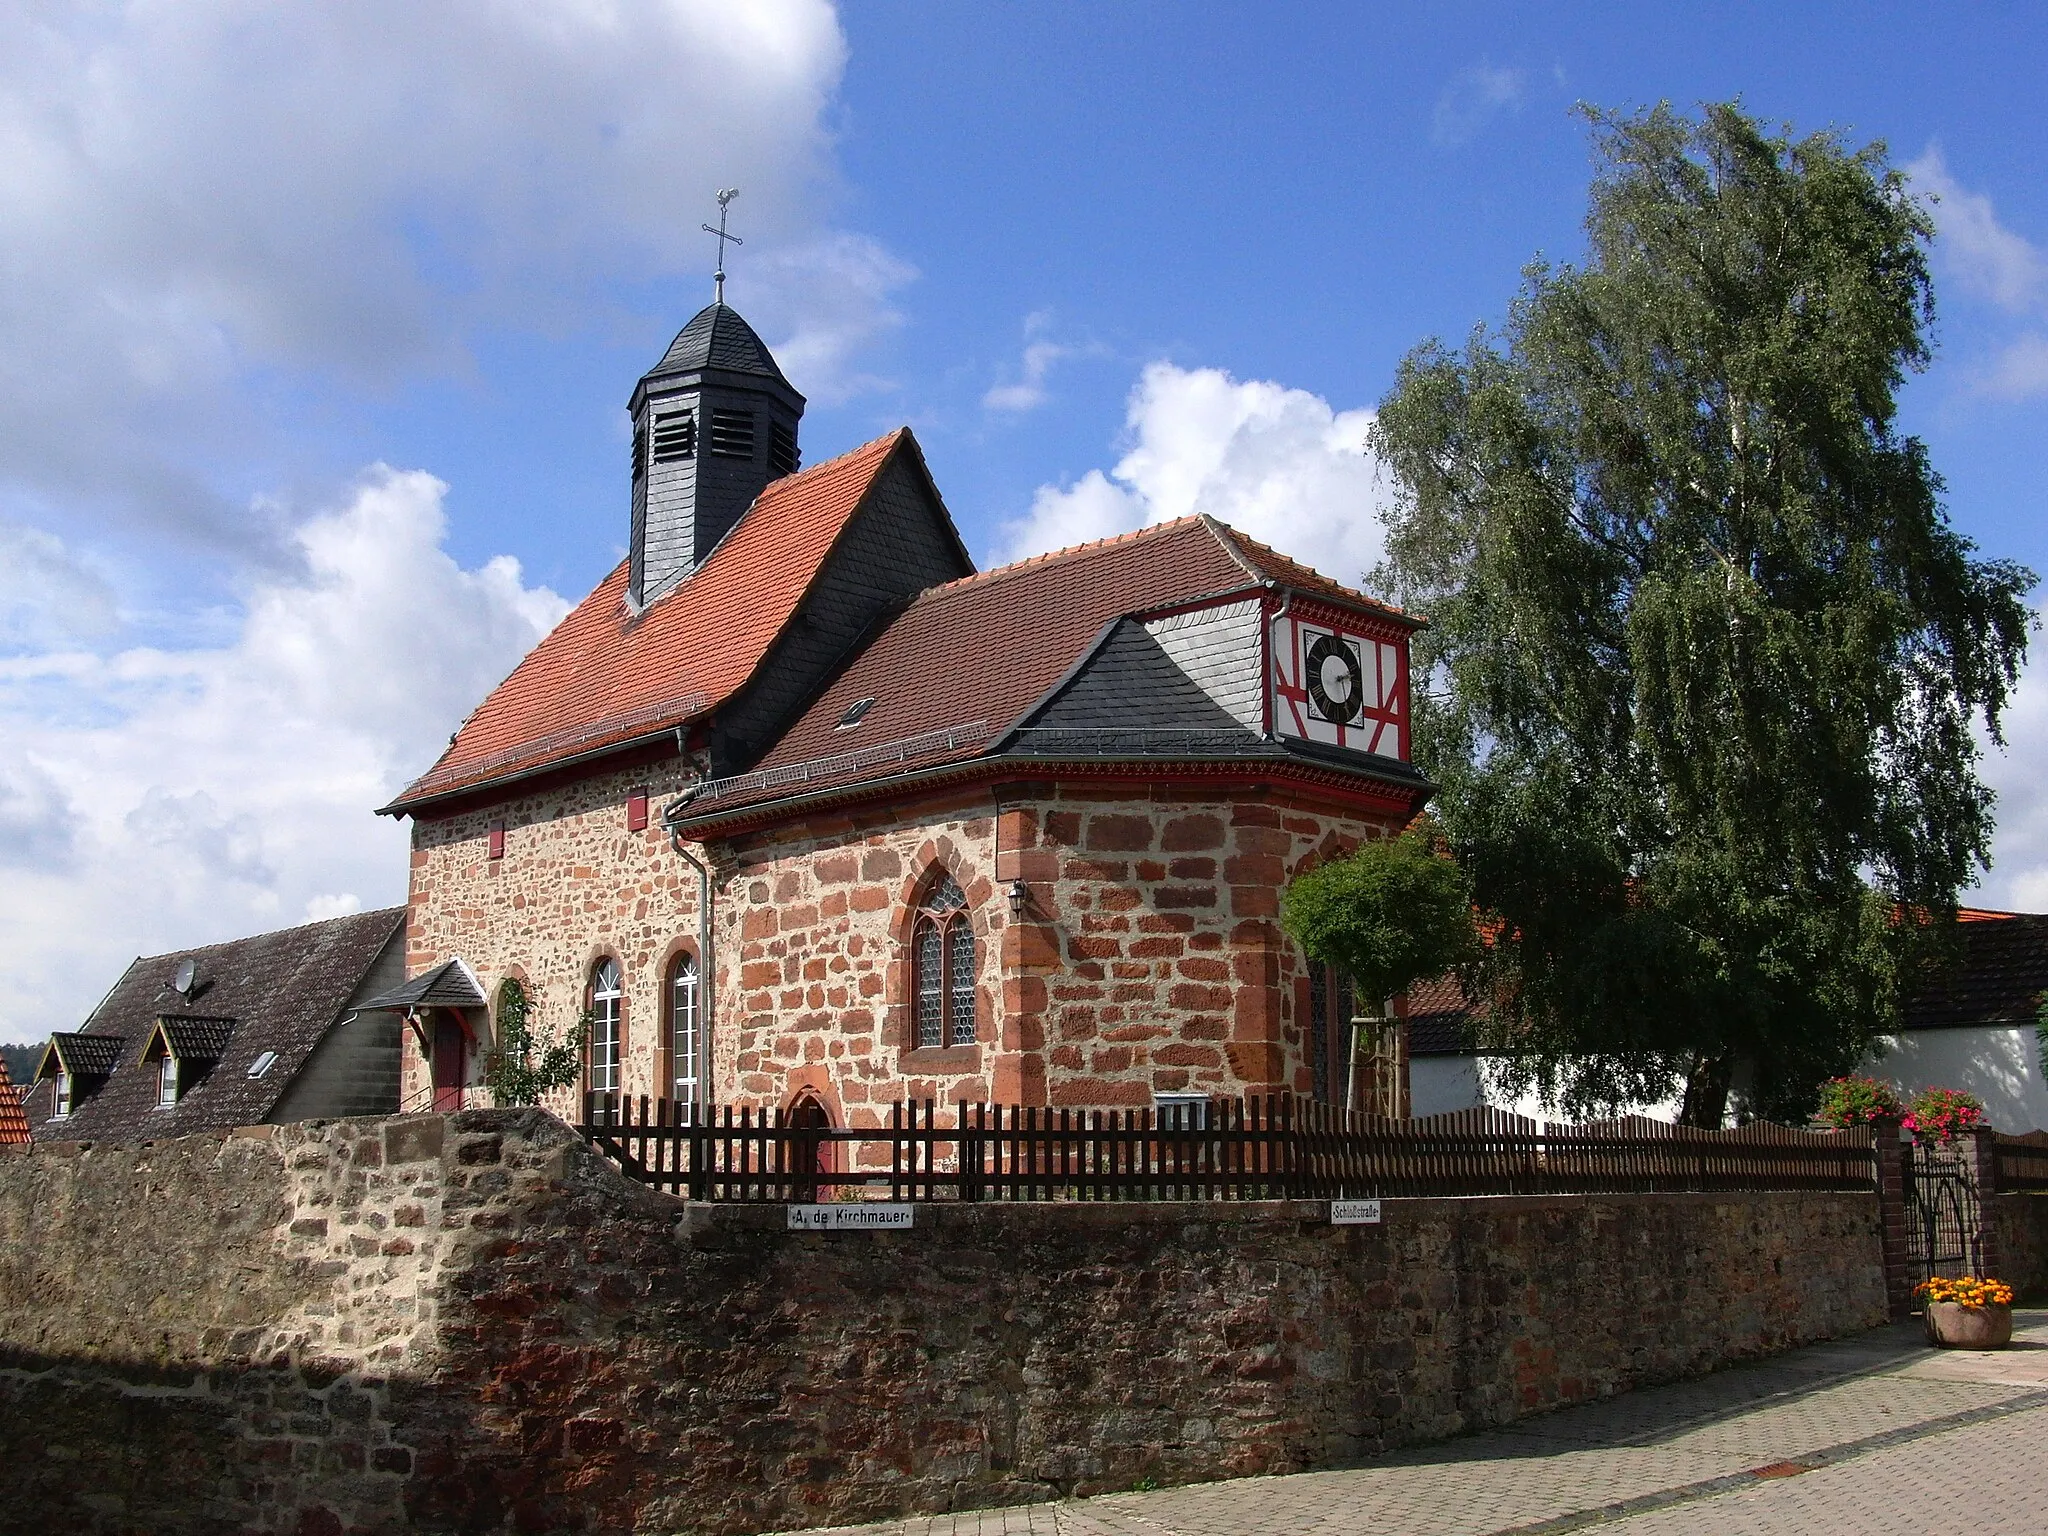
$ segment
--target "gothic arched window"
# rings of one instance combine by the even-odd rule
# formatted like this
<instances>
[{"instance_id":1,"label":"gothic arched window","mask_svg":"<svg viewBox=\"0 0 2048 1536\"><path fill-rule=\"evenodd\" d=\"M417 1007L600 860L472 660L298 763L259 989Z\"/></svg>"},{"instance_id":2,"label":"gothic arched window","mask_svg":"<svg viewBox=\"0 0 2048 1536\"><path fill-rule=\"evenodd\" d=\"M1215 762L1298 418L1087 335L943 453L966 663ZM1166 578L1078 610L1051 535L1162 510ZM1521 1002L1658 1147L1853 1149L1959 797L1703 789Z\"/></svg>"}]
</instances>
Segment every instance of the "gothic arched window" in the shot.
<instances>
[{"instance_id":1,"label":"gothic arched window","mask_svg":"<svg viewBox=\"0 0 2048 1536\"><path fill-rule=\"evenodd\" d=\"M920 1048L936 1048L975 1043L975 943L963 893L952 878L943 875L929 887L917 913L912 932L913 995L916 1003L916 1045Z\"/></svg>"},{"instance_id":2,"label":"gothic arched window","mask_svg":"<svg viewBox=\"0 0 2048 1536\"><path fill-rule=\"evenodd\" d=\"M592 972L589 1011L590 1022L586 1051L586 1089L593 1094L615 1094L620 1087L621 1024L623 999L620 968L615 960L607 958L599 962Z\"/></svg>"},{"instance_id":3,"label":"gothic arched window","mask_svg":"<svg viewBox=\"0 0 2048 1536\"><path fill-rule=\"evenodd\" d=\"M669 967L666 995L672 1080L671 1089L679 1117L694 1122L693 1109L701 1100L700 1057L701 1050L699 980L695 958L687 953L677 955Z\"/></svg>"}]
</instances>

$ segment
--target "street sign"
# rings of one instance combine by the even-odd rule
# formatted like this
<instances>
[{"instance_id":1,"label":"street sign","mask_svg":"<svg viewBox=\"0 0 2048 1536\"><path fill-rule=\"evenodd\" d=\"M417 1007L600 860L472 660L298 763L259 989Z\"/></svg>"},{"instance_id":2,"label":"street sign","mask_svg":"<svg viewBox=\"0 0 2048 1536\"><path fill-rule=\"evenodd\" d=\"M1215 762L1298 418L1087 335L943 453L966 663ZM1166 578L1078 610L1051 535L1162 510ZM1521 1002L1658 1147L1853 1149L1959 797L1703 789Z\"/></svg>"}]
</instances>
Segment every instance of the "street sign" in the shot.
<instances>
[{"instance_id":1,"label":"street sign","mask_svg":"<svg viewBox=\"0 0 2048 1536\"><path fill-rule=\"evenodd\" d=\"M826 1204L792 1204L786 1207L788 1230L818 1231L901 1230L913 1228L914 1207L909 1204L846 1202Z\"/></svg>"},{"instance_id":2,"label":"street sign","mask_svg":"<svg viewBox=\"0 0 2048 1536\"><path fill-rule=\"evenodd\" d=\"M1358 1199L1354 1200L1331 1200L1330 1205L1330 1219L1333 1224L1380 1224L1382 1219L1381 1210L1381 1201L1377 1199Z\"/></svg>"}]
</instances>

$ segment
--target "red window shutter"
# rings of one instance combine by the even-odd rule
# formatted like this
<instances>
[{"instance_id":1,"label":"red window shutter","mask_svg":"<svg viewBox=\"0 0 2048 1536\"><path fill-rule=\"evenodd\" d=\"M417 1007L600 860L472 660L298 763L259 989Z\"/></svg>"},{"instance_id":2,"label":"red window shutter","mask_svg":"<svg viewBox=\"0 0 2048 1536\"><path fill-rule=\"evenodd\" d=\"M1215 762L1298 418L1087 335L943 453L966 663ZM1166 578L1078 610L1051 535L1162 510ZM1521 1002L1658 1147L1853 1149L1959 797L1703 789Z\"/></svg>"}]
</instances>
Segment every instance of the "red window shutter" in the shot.
<instances>
[{"instance_id":1,"label":"red window shutter","mask_svg":"<svg viewBox=\"0 0 2048 1536\"><path fill-rule=\"evenodd\" d=\"M505 838L506 834L505 823L501 820L490 822L488 830L488 858L494 861L503 859L505 852Z\"/></svg>"},{"instance_id":2,"label":"red window shutter","mask_svg":"<svg viewBox=\"0 0 2048 1536\"><path fill-rule=\"evenodd\" d=\"M648 824L648 793L644 790L636 790L627 799L627 812L628 830L633 831L644 831Z\"/></svg>"}]
</instances>

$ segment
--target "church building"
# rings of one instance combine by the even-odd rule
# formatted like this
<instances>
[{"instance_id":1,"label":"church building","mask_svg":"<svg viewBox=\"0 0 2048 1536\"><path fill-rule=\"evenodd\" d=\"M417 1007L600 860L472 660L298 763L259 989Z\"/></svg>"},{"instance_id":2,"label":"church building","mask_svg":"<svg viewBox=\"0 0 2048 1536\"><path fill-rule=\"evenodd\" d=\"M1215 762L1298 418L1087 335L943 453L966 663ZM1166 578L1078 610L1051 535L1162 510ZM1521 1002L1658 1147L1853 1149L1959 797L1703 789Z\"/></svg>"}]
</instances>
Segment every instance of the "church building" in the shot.
<instances>
[{"instance_id":1,"label":"church building","mask_svg":"<svg viewBox=\"0 0 2048 1536\"><path fill-rule=\"evenodd\" d=\"M1306 867L1406 825L1430 788L1409 762L1409 618L1200 515L992 570L976 570L908 427L806 469L799 465L803 400L742 316L718 301L694 317L631 394L630 554L467 718L438 761L384 810L412 821L405 1012L405 1102L471 1103L503 1009L521 1005L542 1036L586 1020L584 1094L662 1097L696 1115L730 1106L791 1110L838 1125L876 1125L900 1099L1123 1108L1249 1092L1342 1097L1353 1006L1340 979L1307 964L1276 921L1284 884Z\"/></svg>"}]
</instances>

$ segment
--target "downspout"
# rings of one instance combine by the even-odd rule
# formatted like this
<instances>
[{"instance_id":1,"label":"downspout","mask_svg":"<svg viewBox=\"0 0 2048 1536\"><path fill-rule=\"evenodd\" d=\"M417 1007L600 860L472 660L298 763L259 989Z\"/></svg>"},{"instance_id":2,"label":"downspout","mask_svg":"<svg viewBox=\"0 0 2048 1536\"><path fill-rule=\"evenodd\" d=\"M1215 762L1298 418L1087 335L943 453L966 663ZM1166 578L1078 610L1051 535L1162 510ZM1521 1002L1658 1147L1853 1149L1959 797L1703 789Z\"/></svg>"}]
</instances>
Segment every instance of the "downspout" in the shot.
<instances>
[{"instance_id":1,"label":"downspout","mask_svg":"<svg viewBox=\"0 0 2048 1536\"><path fill-rule=\"evenodd\" d=\"M712 1103L712 1032L717 971L713 946L712 885L708 866L687 850L671 817L687 801L686 797L663 810L663 819L668 828L673 850L696 870L698 876L699 932L700 1032L698 1073L704 1118L708 1121Z\"/></svg>"}]
</instances>

